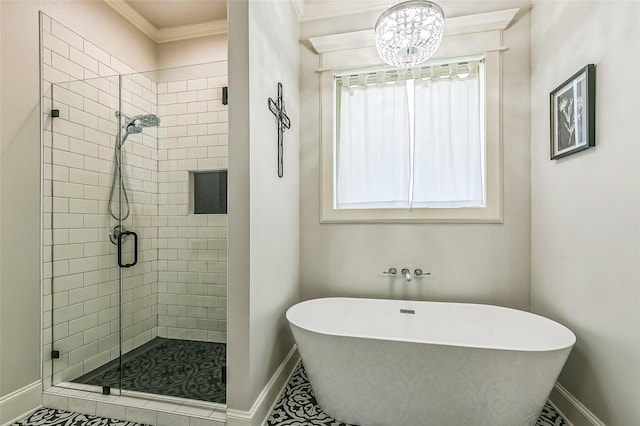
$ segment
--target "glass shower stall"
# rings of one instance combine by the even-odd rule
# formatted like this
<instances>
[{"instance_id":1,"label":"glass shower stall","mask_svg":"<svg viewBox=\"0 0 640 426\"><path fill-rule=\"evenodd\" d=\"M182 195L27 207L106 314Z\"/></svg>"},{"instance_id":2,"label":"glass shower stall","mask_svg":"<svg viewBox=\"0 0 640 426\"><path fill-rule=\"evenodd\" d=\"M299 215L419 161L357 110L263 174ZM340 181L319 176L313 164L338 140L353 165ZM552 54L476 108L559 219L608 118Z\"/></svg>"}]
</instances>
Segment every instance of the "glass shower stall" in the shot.
<instances>
[{"instance_id":1,"label":"glass shower stall","mask_svg":"<svg viewBox=\"0 0 640 426\"><path fill-rule=\"evenodd\" d=\"M226 394L227 248L226 178L228 159L228 117L225 99L227 79L226 61L136 74L94 78L53 84L44 97L43 200L43 250L45 355L45 383L107 394L143 393L225 404Z\"/></svg>"}]
</instances>

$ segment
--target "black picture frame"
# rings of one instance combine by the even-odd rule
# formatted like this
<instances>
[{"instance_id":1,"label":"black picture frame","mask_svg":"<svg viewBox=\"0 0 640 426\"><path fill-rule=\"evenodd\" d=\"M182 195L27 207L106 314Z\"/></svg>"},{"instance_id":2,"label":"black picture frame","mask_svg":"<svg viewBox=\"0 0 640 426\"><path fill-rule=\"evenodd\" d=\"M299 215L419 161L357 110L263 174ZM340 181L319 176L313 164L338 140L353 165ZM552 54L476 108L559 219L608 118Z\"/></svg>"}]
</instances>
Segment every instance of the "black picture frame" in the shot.
<instances>
[{"instance_id":1,"label":"black picture frame","mask_svg":"<svg viewBox=\"0 0 640 426\"><path fill-rule=\"evenodd\" d=\"M588 64L560 85L550 93L550 129L551 133L550 144L550 156L552 160L561 158L589 148L595 146L595 100L596 96L595 85L595 64Z\"/></svg>"}]
</instances>

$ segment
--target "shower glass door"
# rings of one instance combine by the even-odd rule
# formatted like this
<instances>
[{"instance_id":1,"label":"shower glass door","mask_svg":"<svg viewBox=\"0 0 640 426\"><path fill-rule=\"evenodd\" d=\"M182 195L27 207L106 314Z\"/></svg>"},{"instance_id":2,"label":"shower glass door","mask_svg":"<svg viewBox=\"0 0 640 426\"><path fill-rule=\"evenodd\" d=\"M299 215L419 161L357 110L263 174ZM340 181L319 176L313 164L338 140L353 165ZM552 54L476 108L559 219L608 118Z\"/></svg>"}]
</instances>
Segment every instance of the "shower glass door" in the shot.
<instances>
[{"instance_id":1,"label":"shower glass door","mask_svg":"<svg viewBox=\"0 0 640 426\"><path fill-rule=\"evenodd\" d=\"M55 84L47 98L56 114L45 114L45 140L44 173L46 327L51 329L51 342L45 346L45 356L52 355L51 383L98 392L151 394L225 404L226 398L227 235L226 187L228 122L222 87L226 86L226 62L222 62L142 73Z\"/></svg>"},{"instance_id":2,"label":"shower glass door","mask_svg":"<svg viewBox=\"0 0 640 426\"><path fill-rule=\"evenodd\" d=\"M47 123L51 131L45 164L46 217L51 217L45 228L51 260L44 268L50 271L52 342L52 384L64 383L85 389L107 392L122 388L121 381L129 370L122 368L122 355L153 339L157 332L157 250L153 243L157 233L157 121L154 85L150 80L134 76L116 76L55 84L51 91L51 117Z\"/></svg>"},{"instance_id":3,"label":"shower glass door","mask_svg":"<svg viewBox=\"0 0 640 426\"><path fill-rule=\"evenodd\" d=\"M51 344L45 347L45 359L51 356L51 381L53 385L69 382L83 383L86 390L103 391L103 386L113 386L121 350L120 318L121 294L116 248L109 239L109 231L116 221L110 216L107 207L112 177L115 169L115 145L118 135L120 92L120 79L116 76L53 84L44 105L50 102L50 111L45 110L44 162L43 166L44 226L45 327L51 327ZM94 372L104 370L112 371L108 381Z\"/></svg>"}]
</instances>

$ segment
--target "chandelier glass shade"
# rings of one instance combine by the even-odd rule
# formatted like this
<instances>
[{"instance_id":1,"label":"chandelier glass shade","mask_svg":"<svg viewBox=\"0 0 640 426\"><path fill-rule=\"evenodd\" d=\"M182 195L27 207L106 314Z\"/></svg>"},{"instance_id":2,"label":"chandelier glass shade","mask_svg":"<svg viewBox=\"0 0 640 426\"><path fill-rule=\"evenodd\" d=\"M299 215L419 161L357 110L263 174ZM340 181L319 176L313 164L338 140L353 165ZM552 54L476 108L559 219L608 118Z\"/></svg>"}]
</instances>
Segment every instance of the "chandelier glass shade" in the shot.
<instances>
[{"instance_id":1,"label":"chandelier glass shade","mask_svg":"<svg viewBox=\"0 0 640 426\"><path fill-rule=\"evenodd\" d=\"M375 39L377 51L382 59L388 64L399 67L411 67L422 63L434 54L442 41L444 26L444 14L439 5L426 0L408 0L396 4L387 9L378 19L375 26Z\"/></svg>"}]
</instances>

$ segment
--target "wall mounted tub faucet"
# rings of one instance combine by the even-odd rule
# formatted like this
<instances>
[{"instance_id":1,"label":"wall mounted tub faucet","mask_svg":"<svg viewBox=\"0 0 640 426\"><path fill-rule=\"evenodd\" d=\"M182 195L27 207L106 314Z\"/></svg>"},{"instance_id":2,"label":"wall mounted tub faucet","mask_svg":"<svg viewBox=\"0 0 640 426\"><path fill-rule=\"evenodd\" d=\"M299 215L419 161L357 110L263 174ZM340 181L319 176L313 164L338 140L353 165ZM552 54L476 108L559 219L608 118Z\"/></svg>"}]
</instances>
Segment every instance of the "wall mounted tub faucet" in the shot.
<instances>
[{"instance_id":1,"label":"wall mounted tub faucet","mask_svg":"<svg viewBox=\"0 0 640 426\"><path fill-rule=\"evenodd\" d=\"M412 281L412 276L410 270L407 268L403 268L401 271L401 273L406 281L408 282Z\"/></svg>"},{"instance_id":2,"label":"wall mounted tub faucet","mask_svg":"<svg viewBox=\"0 0 640 426\"><path fill-rule=\"evenodd\" d=\"M404 268L401 270L401 274L406 281L410 282L414 276L416 279L421 278L432 274L429 272L423 272L423 270L417 267L413 272L413 276L411 272L408 268ZM391 267L386 271L382 272L383 275L386 275L392 278L396 278L398 275L398 271L395 267Z\"/></svg>"}]
</instances>

